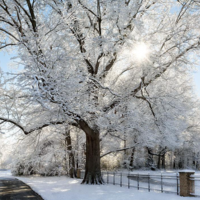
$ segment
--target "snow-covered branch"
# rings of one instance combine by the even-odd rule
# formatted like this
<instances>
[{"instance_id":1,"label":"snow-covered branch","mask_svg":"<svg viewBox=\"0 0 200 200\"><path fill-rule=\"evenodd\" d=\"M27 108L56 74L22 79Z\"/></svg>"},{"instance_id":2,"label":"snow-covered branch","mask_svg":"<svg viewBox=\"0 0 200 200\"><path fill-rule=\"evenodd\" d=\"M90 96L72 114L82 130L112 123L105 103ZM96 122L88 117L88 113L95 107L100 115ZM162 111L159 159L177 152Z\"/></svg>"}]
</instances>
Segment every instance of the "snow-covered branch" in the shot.
<instances>
[{"instance_id":1,"label":"snow-covered branch","mask_svg":"<svg viewBox=\"0 0 200 200\"><path fill-rule=\"evenodd\" d=\"M88 78L94 82L96 82L100 87L101 88L107 90L113 95L118 97L122 97L121 96L112 91L109 87L106 87L101 84L98 80L92 77Z\"/></svg>"},{"instance_id":2,"label":"snow-covered branch","mask_svg":"<svg viewBox=\"0 0 200 200\"><path fill-rule=\"evenodd\" d=\"M130 149L135 148L136 145L129 147L115 150L111 151L108 152L100 156L101 158L112 153L114 153L126 150Z\"/></svg>"},{"instance_id":3,"label":"snow-covered branch","mask_svg":"<svg viewBox=\"0 0 200 200\"><path fill-rule=\"evenodd\" d=\"M33 128L28 129L28 128L25 127L18 122L14 120L1 117L0 116L0 120L2 120L4 122L8 122L14 125L23 131L24 134L27 135L35 131L41 130L46 127L53 125L57 125L66 123L66 121L53 121L37 126Z\"/></svg>"}]
</instances>

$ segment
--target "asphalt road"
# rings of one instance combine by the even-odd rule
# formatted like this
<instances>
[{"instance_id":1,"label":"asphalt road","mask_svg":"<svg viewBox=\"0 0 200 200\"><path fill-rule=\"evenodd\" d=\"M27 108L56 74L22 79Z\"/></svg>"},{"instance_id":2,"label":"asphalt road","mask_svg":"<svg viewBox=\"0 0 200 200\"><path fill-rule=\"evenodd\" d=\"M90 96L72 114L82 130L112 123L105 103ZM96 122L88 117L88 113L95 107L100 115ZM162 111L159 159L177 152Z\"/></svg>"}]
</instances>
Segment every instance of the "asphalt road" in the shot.
<instances>
[{"instance_id":1,"label":"asphalt road","mask_svg":"<svg viewBox=\"0 0 200 200\"><path fill-rule=\"evenodd\" d=\"M21 181L20 181L17 179L0 178L0 200L44 200L27 185Z\"/></svg>"}]
</instances>

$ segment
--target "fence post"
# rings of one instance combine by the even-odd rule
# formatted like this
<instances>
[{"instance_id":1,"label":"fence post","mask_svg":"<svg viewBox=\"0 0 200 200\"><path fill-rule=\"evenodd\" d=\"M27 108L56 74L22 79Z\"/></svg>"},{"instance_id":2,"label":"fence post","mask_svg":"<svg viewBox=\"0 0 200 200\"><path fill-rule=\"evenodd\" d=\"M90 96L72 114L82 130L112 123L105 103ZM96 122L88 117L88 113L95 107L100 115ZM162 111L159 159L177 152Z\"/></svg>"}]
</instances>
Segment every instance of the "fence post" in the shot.
<instances>
[{"instance_id":1,"label":"fence post","mask_svg":"<svg viewBox=\"0 0 200 200\"><path fill-rule=\"evenodd\" d=\"M115 185L115 172L113 172L113 185Z\"/></svg>"},{"instance_id":2,"label":"fence post","mask_svg":"<svg viewBox=\"0 0 200 200\"><path fill-rule=\"evenodd\" d=\"M161 191L163 194L163 177L161 172Z\"/></svg>"},{"instance_id":3,"label":"fence post","mask_svg":"<svg viewBox=\"0 0 200 200\"><path fill-rule=\"evenodd\" d=\"M178 173L176 174L177 184L177 195L179 195L179 182L178 184L179 178Z\"/></svg>"},{"instance_id":4,"label":"fence post","mask_svg":"<svg viewBox=\"0 0 200 200\"><path fill-rule=\"evenodd\" d=\"M139 173L137 177L138 191L139 189Z\"/></svg>"},{"instance_id":5,"label":"fence post","mask_svg":"<svg viewBox=\"0 0 200 200\"><path fill-rule=\"evenodd\" d=\"M77 177L78 178L80 179L81 177L81 169L77 169L77 175L76 173Z\"/></svg>"},{"instance_id":6,"label":"fence post","mask_svg":"<svg viewBox=\"0 0 200 200\"><path fill-rule=\"evenodd\" d=\"M122 174L121 172L120 179L120 185L122 188Z\"/></svg>"},{"instance_id":7,"label":"fence post","mask_svg":"<svg viewBox=\"0 0 200 200\"><path fill-rule=\"evenodd\" d=\"M150 193L150 174L148 174L148 190Z\"/></svg>"},{"instance_id":8,"label":"fence post","mask_svg":"<svg viewBox=\"0 0 200 200\"><path fill-rule=\"evenodd\" d=\"M130 171L128 174L128 188L130 188Z\"/></svg>"},{"instance_id":9,"label":"fence post","mask_svg":"<svg viewBox=\"0 0 200 200\"><path fill-rule=\"evenodd\" d=\"M194 172L192 171L183 171L179 172L180 176L180 196L187 197L192 196L191 193L194 193L194 180L190 180L190 176L194 174Z\"/></svg>"},{"instance_id":10,"label":"fence post","mask_svg":"<svg viewBox=\"0 0 200 200\"><path fill-rule=\"evenodd\" d=\"M107 170L107 185L109 182L109 174Z\"/></svg>"}]
</instances>

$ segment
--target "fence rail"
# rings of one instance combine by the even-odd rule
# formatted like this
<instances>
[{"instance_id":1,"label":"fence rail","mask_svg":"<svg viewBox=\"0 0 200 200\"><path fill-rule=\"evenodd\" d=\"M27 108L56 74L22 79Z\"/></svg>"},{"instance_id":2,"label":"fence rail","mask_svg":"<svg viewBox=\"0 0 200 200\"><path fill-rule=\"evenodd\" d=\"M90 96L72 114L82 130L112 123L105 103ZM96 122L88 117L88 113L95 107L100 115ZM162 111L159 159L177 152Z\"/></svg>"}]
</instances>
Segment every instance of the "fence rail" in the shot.
<instances>
[{"instance_id":1,"label":"fence rail","mask_svg":"<svg viewBox=\"0 0 200 200\"><path fill-rule=\"evenodd\" d=\"M176 193L178 196L180 192L179 185L179 175L178 173L168 174L147 174L121 173L115 172L102 172L102 175L105 183L108 184L118 185L122 187L123 186L130 188L135 188L139 190L141 190L156 191L170 193ZM83 178L85 172L81 170L81 178Z\"/></svg>"}]
</instances>

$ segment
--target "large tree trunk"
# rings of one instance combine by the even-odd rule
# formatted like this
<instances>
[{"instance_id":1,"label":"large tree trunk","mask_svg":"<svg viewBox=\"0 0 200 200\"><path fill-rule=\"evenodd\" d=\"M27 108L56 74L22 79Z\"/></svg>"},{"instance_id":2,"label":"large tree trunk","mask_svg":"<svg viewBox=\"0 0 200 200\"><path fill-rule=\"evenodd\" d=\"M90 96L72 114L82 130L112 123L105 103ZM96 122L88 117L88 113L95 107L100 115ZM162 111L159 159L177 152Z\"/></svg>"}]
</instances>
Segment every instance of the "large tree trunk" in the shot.
<instances>
[{"instance_id":1,"label":"large tree trunk","mask_svg":"<svg viewBox=\"0 0 200 200\"><path fill-rule=\"evenodd\" d=\"M85 121L81 120L80 125L80 126L85 133L86 135L86 157L85 174L82 184L86 183L87 184L103 184L104 182L101 175L100 160L100 147L99 132L98 130L94 130L88 126L88 125Z\"/></svg>"}]
</instances>

